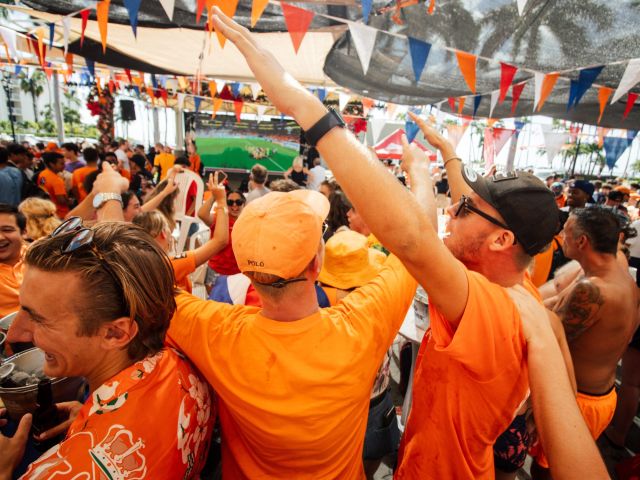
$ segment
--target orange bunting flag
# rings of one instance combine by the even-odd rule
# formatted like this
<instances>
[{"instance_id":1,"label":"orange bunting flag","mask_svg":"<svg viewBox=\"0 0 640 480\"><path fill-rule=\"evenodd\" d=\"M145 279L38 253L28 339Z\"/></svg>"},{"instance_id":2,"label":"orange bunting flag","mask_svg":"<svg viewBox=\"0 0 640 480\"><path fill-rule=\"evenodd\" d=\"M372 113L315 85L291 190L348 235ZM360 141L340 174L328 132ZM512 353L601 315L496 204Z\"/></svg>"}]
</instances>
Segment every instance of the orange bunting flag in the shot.
<instances>
[{"instance_id":1,"label":"orange bunting flag","mask_svg":"<svg viewBox=\"0 0 640 480\"><path fill-rule=\"evenodd\" d=\"M215 117L220 109L222 105L223 101L221 98L215 97L217 98L213 98L213 105L212 118L216 118Z\"/></svg>"},{"instance_id":2,"label":"orange bunting flag","mask_svg":"<svg viewBox=\"0 0 640 480\"><path fill-rule=\"evenodd\" d=\"M613 92L612 88L601 86L598 91L599 111L599 115L597 123L599 124L603 115L604 110L607 103L610 97Z\"/></svg>"},{"instance_id":3,"label":"orange bunting flag","mask_svg":"<svg viewBox=\"0 0 640 480\"><path fill-rule=\"evenodd\" d=\"M548 97L553 89L560 73L550 73L546 74L541 87L540 99L537 106L537 111L539 112Z\"/></svg>"},{"instance_id":4,"label":"orange bunting flag","mask_svg":"<svg viewBox=\"0 0 640 480\"><path fill-rule=\"evenodd\" d=\"M199 23L202 15L202 11L204 10L205 6L205 0L197 0L196 13L196 23Z\"/></svg>"},{"instance_id":5,"label":"orange bunting flag","mask_svg":"<svg viewBox=\"0 0 640 480\"><path fill-rule=\"evenodd\" d=\"M295 53L297 54L301 43L314 17L314 13L311 11L299 8L285 2L281 2L282 11L287 28L291 37Z\"/></svg>"},{"instance_id":6,"label":"orange bunting flag","mask_svg":"<svg viewBox=\"0 0 640 480\"><path fill-rule=\"evenodd\" d=\"M97 77L95 82L99 97L100 96L102 96L102 91L101 80L98 78Z\"/></svg>"},{"instance_id":7,"label":"orange bunting flag","mask_svg":"<svg viewBox=\"0 0 640 480\"><path fill-rule=\"evenodd\" d=\"M90 9L86 9L80 12L80 13L82 21L81 28L80 47L82 48L87 24L90 13Z\"/></svg>"},{"instance_id":8,"label":"orange bunting flag","mask_svg":"<svg viewBox=\"0 0 640 480\"><path fill-rule=\"evenodd\" d=\"M44 70L46 75L49 81L50 80L51 80L53 72L53 69L50 67L44 67Z\"/></svg>"},{"instance_id":9,"label":"orange bunting flag","mask_svg":"<svg viewBox=\"0 0 640 480\"><path fill-rule=\"evenodd\" d=\"M237 121L240 122L241 120L241 115L243 107L243 100L234 100L234 108Z\"/></svg>"},{"instance_id":10,"label":"orange bunting flag","mask_svg":"<svg viewBox=\"0 0 640 480\"><path fill-rule=\"evenodd\" d=\"M374 100L370 98L366 97L362 97L361 101L365 115L374 105Z\"/></svg>"},{"instance_id":11,"label":"orange bunting flag","mask_svg":"<svg viewBox=\"0 0 640 480\"><path fill-rule=\"evenodd\" d=\"M253 0L252 4L251 17L251 27L254 27L257 22L262 15L265 9L269 2L269 0Z\"/></svg>"},{"instance_id":12,"label":"orange bunting flag","mask_svg":"<svg viewBox=\"0 0 640 480\"><path fill-rule=\"evenodd\" d=\"M65 60L68 68L68 72L70 75L73 71L73 55L72 53L67 53L65 56Z\"/></svg>"},{"instance_id":13,"label":"orange bunting flag","mask_svg":"<svg viewBox=\"0 0 640 480\"><path fill-rule=\"evenodd\" d=\"M429 6L427 11L429 15L433 15L433 14L435 10L435 0L430 0Z\"/></svg>"},{"instance_id":14,"label":"orange bunting flag","mask_svg":"<svg viewBox=\"0 0 640 480\"><path fill-rule=\"evenodd\" d=\"M103 0L96 4L96 13L101 39L103 49L103 53L106 53L108 23L110 0Z\"/></svg>"},{"instance_id":15,"label":"orange bunting flag","mask_svg":"<svg viewBox=\"0 0 640 480\"><path fill-rule=\"evenodd\" d=\"M111 94L113 94L115 90L115 81L110 79L108 83L108 87Z\"/></svg>"},{"instance_id":16,"label":"orange bunting flag","mask_svg":"<svg viewBox=\"0 0 640 480\"><path fill-rule=\"evenodd\" d=\"M41 67L42 65L44 69L45 51L45 46L43 42L44 36L44 29L42 28L38 28L36 32L37 37L38 49L38 56L40 61Z\"/></svg>"},{"instance_id":17,"label":"orange bunting flag","mask_svg":"<svg viewBox=\"0 0 640 480\"><path fill-rule=\"evenodd\" d=\"M461 97L457 100L459 101L458 108L458 114L460 114L461 116L465 104L466 98L467 97Z\"/></svg>"},{"instance_id":18,"label":"orange bunting flag","mask_svg":"<svg viewBox=\"0 0 640 480\"><path fill-rule=\"evenodd\" d=\"M216 0L211 2L211 6L217 5L224 14L230 18L233 18L236 12L238 5L239 0ZM216 30L216 34L221 47L224 48L226 37ZM207 7L208 5L211 0L207 0ZM213 25L211 21L211 28L213 28Z\"/></svg>"},{"instance_id":19,"label":"orange bunting flag","mask_svg":"<svg viewBox=\"0 0 640 480\"><path fill-rule=\"evenodd\" d=\"M476 68L477 58L475 55L465 52L460 51L456 51L456 55L458 62L460 70L466 82L472 93L476 94Z\"/></svg>"}]
</instances>

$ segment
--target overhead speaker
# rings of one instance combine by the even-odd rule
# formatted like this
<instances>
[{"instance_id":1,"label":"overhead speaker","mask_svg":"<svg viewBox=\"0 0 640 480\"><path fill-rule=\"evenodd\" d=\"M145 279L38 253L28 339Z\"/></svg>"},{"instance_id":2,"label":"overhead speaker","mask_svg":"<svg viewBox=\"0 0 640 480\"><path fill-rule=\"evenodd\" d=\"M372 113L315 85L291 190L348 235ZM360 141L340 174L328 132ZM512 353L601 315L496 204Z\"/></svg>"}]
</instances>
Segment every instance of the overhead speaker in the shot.
<instances>
[{"instance_id":1,"label":"overhead speaker","mask_svg":"<svg viewBox=\"0 0 640 480\"><path fill-rule=\"evenodd\" d=\"M136 121L136 116L134 102L131 100L120 100L120 104L121 116L123 121Z\"/></svg>"}]
</instances>

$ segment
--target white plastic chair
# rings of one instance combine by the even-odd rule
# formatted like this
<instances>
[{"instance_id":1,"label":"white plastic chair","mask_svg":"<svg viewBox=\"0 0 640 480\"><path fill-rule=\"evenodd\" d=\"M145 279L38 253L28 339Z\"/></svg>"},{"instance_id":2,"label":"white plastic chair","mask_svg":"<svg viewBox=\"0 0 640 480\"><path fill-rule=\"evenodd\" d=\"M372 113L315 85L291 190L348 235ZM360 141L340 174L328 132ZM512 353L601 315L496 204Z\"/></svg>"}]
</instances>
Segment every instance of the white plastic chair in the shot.
<instances>
[{"instance_id":1,"label":"white plastic chair","mask_svg":"<svg viewBox=\"0 0 640 480\"><path fill-rule=\"evenodd\" d=\"M186 204L187 196L191 183L195 181L196 187L196 196L194 202L194 212L197 212L202 204L204 191L204 184L199 175L189 170L183 170L177 174L175 178L179 189L179 193L175 200L175 219L180 225L180 231L175 249L177 254L184 252L189 230L192 224L198 224L202 223L196 216L190 216L186 214Z\"/></svg>"}]
</instances>

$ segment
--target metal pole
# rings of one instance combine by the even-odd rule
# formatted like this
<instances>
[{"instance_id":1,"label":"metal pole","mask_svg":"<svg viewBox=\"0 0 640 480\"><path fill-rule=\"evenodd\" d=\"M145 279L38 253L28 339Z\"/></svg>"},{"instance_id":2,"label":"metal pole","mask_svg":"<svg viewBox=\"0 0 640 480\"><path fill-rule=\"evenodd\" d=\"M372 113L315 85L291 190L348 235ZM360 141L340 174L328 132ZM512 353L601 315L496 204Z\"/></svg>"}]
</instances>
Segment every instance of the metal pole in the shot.
<instances>
[{"instance_id":1,"label":"metal pole","mask_svg":"<svg viewBox=\"0 0 640 480\"><path fill-rule=\"evenodd\" d=\"M158 143L160 143L159 120L159 116L158 112L157 107L152 107L153 130L153 137L154 145Z\"/></svg>"},{"instance_id":2,"label":"metal pole","mask_svg":"<svg viewBox=\"0 0 640 480\"><path fill-rule=\"evenodd\" d=\"M58 144L62 144L64 141L64 124L61 105L60 98L60 92L59 77L57 73L53 73L54 101L54 112L57 129Z\"/></svg>"},{"instance_id":3,"label":"metal pole","mask_svg":"<svg viewBox=\"0 0 640 480\"><path fill-rule=\"evenodd\" d=\"M175 114L176 112L176 149L184 149L184 118L182 109L176 107Z\"/></svg>"},{"instance_id":4,"label":"metal pole","mask_svg":"<svg viewBox=\"0 0 640 480\"><path fill-rule=\"evenodd\" d=\"M2 80L3 87L5 92L6 100L9 113L9 120L11 125L12 137L14 142L17 142L14 123L15 119L13 113L13 108L11 99L12 95L11 88L12 79L10 75L3 73Z\"/></svg>"}]
</instances>

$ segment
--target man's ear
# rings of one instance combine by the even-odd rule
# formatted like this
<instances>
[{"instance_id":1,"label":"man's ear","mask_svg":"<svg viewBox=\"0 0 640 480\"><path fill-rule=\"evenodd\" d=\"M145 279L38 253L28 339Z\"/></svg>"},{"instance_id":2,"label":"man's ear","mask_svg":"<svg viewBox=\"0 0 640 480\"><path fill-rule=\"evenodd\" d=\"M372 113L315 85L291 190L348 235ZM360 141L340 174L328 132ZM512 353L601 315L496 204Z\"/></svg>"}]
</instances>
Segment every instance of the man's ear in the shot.
<instances>
[{"instance_id":1,"label":"man's ear","mask_svg":"<svg viewBox=\"0 0 640 480\"><path fill-rule=\"evenodd\" d=\"M126 317L121 317L109 322L103 324L100 328L99 334L101 338L102 343L105 348L110 350L121 349L128 345L138 333L138 326L136 322Z\"/></svg>"},{"instance_id":2,"label":"man's ear","mask_svg":"<svg viewBox=\"0 0 640 480\"><path fill-rule=\"evenodd\" d=\"M509 248L516 243L516 239L514 234L511 230L502 229L496 231L491 238L491 242L489 245L489 249L496 252L505 250Z\"/></svg>"}]
</instances>

